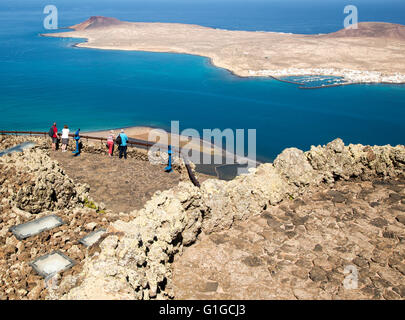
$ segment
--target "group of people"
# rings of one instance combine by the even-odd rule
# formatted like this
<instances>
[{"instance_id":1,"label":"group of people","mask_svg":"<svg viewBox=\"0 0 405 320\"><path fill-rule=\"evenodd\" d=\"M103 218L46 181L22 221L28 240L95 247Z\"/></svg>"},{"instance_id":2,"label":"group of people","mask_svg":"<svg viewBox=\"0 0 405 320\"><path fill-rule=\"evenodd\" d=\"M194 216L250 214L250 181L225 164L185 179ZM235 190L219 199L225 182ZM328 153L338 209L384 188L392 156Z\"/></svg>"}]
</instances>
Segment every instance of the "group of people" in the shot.
<instances>
[{"instance_id":1,"label":"group of people","mask_svg":"<svg viewBox=\"0 0 405 320\"><path fill-rule=\"evenodd\" d=\"M49 134L52 140L52 150L56 152L58 141L59 143L58 134L58 130L55 122L50 129ZM69 140L69 135L70 131L67 125L64 125L64 127L62 130L62 134L61 138L62 142L62 152L66 152Z\"/></svg>"},{"instance_id":2,"label":"group of people","mask_svg":"<svg viewBox=\"0 0 405 320\"><path fill-rule=\"evenodd\" d=\"M125 133L123 128L116 138L112 129L107 138L107 143L108 153L111 158L113 156L114 148L114 144L118 145L119 155L119 159L123 158L127 159L127 151L128 137ZM67 152L67 147L69 143L69 138L70 130L68 126L64 124L61 134L62 152ZM58 130L55 122L50 129L49 134L52 140L52 150L56 151L59 140L58 135ZM78 137L79 129L76 133ZM75 136L76 141L77 140Z\"/></svg>"},{"instance_id":3,"label":"group of people","mask_svg":"<svg viewBox=\"0 0 405 320\"><path fill-rule=\"evenodd\" d=\"M127 158L127 148L128 138L123 129L121 129L121 132L115 139L113 130L111 130L109 135L107 139L107 144L109 156L112 157L113 155L114 148L114 144L118 144L119 156L120 160L123 156L126 160Z\"/></svg>"}]
</instances>

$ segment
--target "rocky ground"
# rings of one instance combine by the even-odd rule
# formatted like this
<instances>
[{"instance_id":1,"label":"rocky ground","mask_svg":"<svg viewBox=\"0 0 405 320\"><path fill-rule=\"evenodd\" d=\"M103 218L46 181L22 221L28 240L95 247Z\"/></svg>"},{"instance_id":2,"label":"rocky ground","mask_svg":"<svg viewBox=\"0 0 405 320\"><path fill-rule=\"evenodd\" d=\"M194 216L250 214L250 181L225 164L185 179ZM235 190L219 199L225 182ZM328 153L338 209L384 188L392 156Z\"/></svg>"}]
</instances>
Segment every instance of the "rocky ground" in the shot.
<instances>
[{"instance_id":1,"label":"rocky ground","mask_svg":"<svg viewBox=\"0 0 405 320\"><path fill-rule=\"evenodd\" d=\"M306 152L293 148L284 150L273 163L266 163L231 181L208 179L198 188L189 181L180 162L176 164L182 182L170 189L156 192L139 210L117 213L93 199L90 186L73 181L65 172L74 169L74 164L65 171L59 163L49 157L48 143L38 138L36 148L0 158L1 175L0 232L1 253L0 258L0 299L160 299L200 297L207 295L214 297L309 298L372 298L399 299L403 297L404 239L403 230L405 147L346 145L339 138L325 146L314 146ZM27 264L33 259L56 248L78 261L77 267L56 276L49 288ZM9 227L52 213L59 215L67 224L19 242L9 231ZM86 144L81 158L89 169L81 173L96 178L89 170L100 170L106 160L104 145ZM351 291L341 290L342 274L347 263L359 269L359 289ZM76 242L84 235L98 227L105 227L107 232L100 241L88 250ZM0 138L0 149L20 143L27 138ZM133 149L130 158L141 160L145 158L145 152ZM90 154L95 154L102 165L92 169ZM197 263L191 274L190 263ZM183 280L189 278L193 288ZM104 192L95 192L94 196L101 196ZM179 280L180 272L185 275Z\"/></svg>"},{"instance_id":2,"label":"rocky ground","mask_svg":"<svg viewBox=\"0 0 405 320\"><path fill-rule=\"evenodd\" d=\"M228 230L200 236L196 244L185 249L184 254L176 257L173 267L173 283L174 293L177 299L405 299L405 177L400 179L386 182L380 180L354 182L338 182L332 187L325 186L316 188L304 196L286 201L244 221L237 222ZM344 287L345 269L354 266L358 273L358 287L352 289Z\"/></svg>"},{"instance_id":3,"label":"rocky ground","mask_svg":"<svg viewBox=\"0 0 405 320\"><path fill-rule=\"evenodd\" d=\"M27 212L14 209L8 210L4 207L0 212L1 229L0 242L1 249L0 254L0 299L44 299L48 297L49 293L46 287L47 285L42 277L36 274L29 263L39 257L52 252L57 249L76 262L74 267L60 274L68 284L72 274L76 274L81 271L83 259L89 254L89 250L77 241L95 229L108 227L109 223L114 221L114 217L100 213L93 209L87 208L47 212L37 215L31 215ZM64 220L64 225L28 238L24 240L17 240L12 233L8 231L9 227L19 223L23 223L49 214L55 214ZM72 285L76 284L76 279L75 281Z\"/></svg>"},{"instance_id":4,"label":"rocky ground","mask_svg":"<svg viewBox=\"0 0 405 320\"><path fill-rule=\"evenodd\" d=\"M252 293L250 297L303 299L308 298L324 299L333 298L334 288L340 288L342 268L348 262L359 267L361 291L352 291L352 295L339 293L341 298L361 298L378 296L378 292L385 298L401 298L403 287L403 233L401 215L382 214L374 203L380 200L382 209L388 207L382 200L388 197L390 205L402 207L405 155L405 147L346 145L339 138L325 146L313 147L307 152L292 148L284 150L272 164L264 164L250 172L231 181L207 180L198 189L185 181L176 187L153 196L142 209L131 213L135 218L128 222L116 221L112 225L117 234L106 238L100 245L100 252L86 260L80 276L83 282L65 294L60 295L62 299L154 299L206 297L202 291L211 292L211 297L246 297L245 289ZM368 264L371 252L375 263L383 265L375 272L375 265L370 264L370 274L366 276L364 258ZM384 280L389 281L382 292L375 290ZM272 290L263 291L261 286L275 285ZM374 193L373 185L378 186L377 178L382 180ZM378 199L363 198L381 194ZM383 256L388 259L388 268L384 263ZM359 205L356 199L366 199ZM208 234L216 241L207 240ZM361 181L357 186L353 179ZM313 202L317 195L320 201ZM368 231L375 227L374 234ZM228 271L235 270L235 276ZM178 258L183 252L185 257ZM223 278L215 278L215 274Z\"/></svg>"},{"instance_id":5,"label":"rocky ground","mask_svg":"<svg viewBox=\"0 0 405 320\"><path fill-rule=\"evenodd\" d=\"M89 189L88 185L84 185L73 182L66 174L56 161L51 160L45 151L38 148L4 156L0 158L1 181L0 192L1 199L0 210L0 299L34 299L45 298L48 294L43 278L37 275L29 265L34 259L55 250L60 250L78 263L74 268L66 272L65 275L80 270L80 263L86 254L86 249L77 241L95 228L106 227L116 218L113 214L92 201L88 193ZM30 221L49 214L55 214L64 220L65 224L54 229L20 241L8 230L13 226ZM1 141L3 146L7 144L13 144L11 139Z\"/></svg>"},{"instance_id":6,"label":"rocky ground","mask_svg":"<svg viewBox=\"0 0 405 320\"><path fill-rule=\"evenodd\" d=\"M84 258L97 251L97 245L88 249L78 241L92 231L101 228L109 229L109 225L116 220L130 221L129 211L142 207L155 191L167 189L176 185L181 179L181 173L174 171L169 174L164 172L164 164L152 165L144 160L145 154L141 151L130 150L130 156L126 161L107 157L105 149L96 144L85 143L83 154L79 157L73 157L71 153L53 152L49 150L49 139L38 137L0 137L0 150L7 149L25 141L33 141L38 145L33 149L0 157L0 194L1 198L0 209L0 292L0 299L48 299L54 297L52 291L42 277L36 274L29 264L36 258L56 250L60 251L77 263L73 268L58 275L58 279L64 282L58 285L59 292L66 292L73 286L78 285L80 279L75 277L82 269ZM20 241L9 231L10 227L36 219L53 213L60 217L65 223L61 226Z\"/></svg>"}]
</instances>

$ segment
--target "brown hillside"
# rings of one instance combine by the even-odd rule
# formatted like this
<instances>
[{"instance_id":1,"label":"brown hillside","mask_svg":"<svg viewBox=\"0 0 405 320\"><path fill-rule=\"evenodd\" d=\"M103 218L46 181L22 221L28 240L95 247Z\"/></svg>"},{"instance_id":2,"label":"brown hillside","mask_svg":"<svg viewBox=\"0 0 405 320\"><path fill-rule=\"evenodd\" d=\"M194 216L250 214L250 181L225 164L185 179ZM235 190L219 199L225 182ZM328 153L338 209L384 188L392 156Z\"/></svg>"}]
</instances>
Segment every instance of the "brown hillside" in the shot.
<instances>
[{"instance_id":1,"label":"brown hillside","mask_svg":"<svg viewBox=\"0 0 405 320\"><path fill-rule=\"evenodd\" d=\"M68 28L74 29L77 31L85 30L103 27L107 27L113 25L118 25L124 23L119 20L115 18L106 17L100 16L93 16L81 23L70 27Z\"/></svg>"},{"instance_id":2,"label":"brown hillside","mask_svg":"<svg viewBox=\"0 0 405 320\"><path fill-rule=\"evenodd\" d=\"M363 37L380 38L384 38L395 39L405 41L405 27L404 25L388 23L376 22L362 22L358 24L358 29L343 29L333 33L329 34L325 36L332 38L351 37Z\"/></svg>"}]
</instances>

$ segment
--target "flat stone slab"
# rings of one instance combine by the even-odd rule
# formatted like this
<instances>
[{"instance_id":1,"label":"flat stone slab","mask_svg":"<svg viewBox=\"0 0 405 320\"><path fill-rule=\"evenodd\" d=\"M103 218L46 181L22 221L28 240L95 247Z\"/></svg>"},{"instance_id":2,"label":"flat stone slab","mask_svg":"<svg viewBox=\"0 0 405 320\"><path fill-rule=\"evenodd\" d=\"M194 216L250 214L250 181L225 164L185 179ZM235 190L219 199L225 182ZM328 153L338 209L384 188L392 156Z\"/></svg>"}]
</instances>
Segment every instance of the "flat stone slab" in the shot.
<instances>
[{"instance_id":1,"label":"flat stone slab","mask_svg":"<svg viewBox=\"0 0 405 320\"><path fill-rule=\"evenodd\" d=\"M38 274L45 278L49 277L59 272L64 271L70 268L75 265L74 261L59 251L54 251L53 253L47 254L36 259L29 264Z\"/></svg>"},{"instance_id":2,"label":"flat stone slab","mask_svg":"<svg viewBox=\"0 0 405 320\"><path fill-rule=\"evenodd\" d=\"M97 242L106 231L105 229L100 229L90 233L81 239L80 238L79 242L87 247L90 247Z\"/></svg>"},{"instance_id":3,"label":"flat stone slab","mask_svg":"<svg viewBox=\"0 0 405 320\"><path fill-rule=\"evenodd\" d=\"M57 227L64 224L63 220L57 216L52 214L52 215L45 216L31 221L26 223L15 226L10 228L10 230L15 236L18 240L22 240L40 233Z\"/></svg>"},{"instance_id":4,"label":"flat stone slab","mask_svg":"<svg viewBox=\"0 0 405 320\"><path fill-rule=\"evenodd\" d=\"M2 156L16 152L22 152L25 150L33 148L36 144L33 142L24 142L20 144L10 148L6 149L1 152L0 153L0 157Z\"/></svg>"}]
</instances>

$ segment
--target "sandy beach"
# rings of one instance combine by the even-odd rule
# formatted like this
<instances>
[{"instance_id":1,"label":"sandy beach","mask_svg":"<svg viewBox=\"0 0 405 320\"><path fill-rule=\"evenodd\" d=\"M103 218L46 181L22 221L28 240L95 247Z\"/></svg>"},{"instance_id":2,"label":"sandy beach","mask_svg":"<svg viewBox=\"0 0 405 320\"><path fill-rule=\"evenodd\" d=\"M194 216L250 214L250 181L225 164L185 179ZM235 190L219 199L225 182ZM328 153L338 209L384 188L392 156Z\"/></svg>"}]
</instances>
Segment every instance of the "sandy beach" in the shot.
<instances>
[{"instance_id":1,"label":"sandy beach","mask_svg":"<svg viewBox=\"0 0 405 320\"><path fill-rule=\"evenodd\" d=\"M213 145L208 143L201 139L195 140L197 141L192 141L187 137L181 135L173 134L173 135L163 129L143 126L134 126L136 127L131 127L110 129L98 131L83 132L84 135L92 136L97 137L108 137L112 129L115 138L121 131L122 128L129 138L147 141L150 142L159 142L160 137L162 137L167 133L168 140L167 142L175 147L183 147L187 145L193 149L202 151L203 145L212 146L212 154L214 154L213 152L220 152L221 149L218 148Z\"/></svg>"},{"instance_id":2,"label":"sandy beach","mask_svg":"<svg viewBox=\"0 0 405 320\"><path fill-rule=\"evenodd\" d=\"M347 81L353 83L405 83L405 26L397 24L370 22L360 22L357 30L344 29L330 34L308 35L265 32L231 31L186 24L172 23L150 23L124 22L113 18L99 17L92 17L83 23L70 27L74 31L43 34L43 36L80 38L87 39L87 42L79 43L77 47L113 50L127 50L183 53L208 57L214 65L228 70L241 77L264 76L279 77L293 75L334 75L343 77Z\"/></svg>"},{"instance_id":3,"label":"sandy beach","mask_svg":"<svg viewBox=\"0 0 405 320\"><path fill-rule=\"evenodd\" d=\"M235 155L228 152L224 149L226 145L221 148L201 138L192 140L188 137L182 135L172 134L169 132L162 129L144 126L133 126L135 127L118 128L95 131L83 131L82 134L88 136L107 138L112 130L115 138L121 131L122 128L129 138L147 141L150 142L159 142L155 137L159 137L167 134L169 143L176 148L182 148L186 147L189 149L198 151L201 153L209 153L211 156L218 155L227 159L232 159L233 163L235 160ZM243 161L248 158L236 156L237 161ZM255 159L253 163L257 163Z\"/></svg>"},{"instance_id":4,"label":"sandy beach","mask_svg":"<svg viewBox=\"0 0 405 320\"><path fill-rule=\"evenodd\" d=\"M151 130L152 130L157 128L148 127L144 126L134 126L136 127L117 128L104 130L96 131L83 131L83 134L88 136L101 137L109 137L107 136L109 135L111 130L113 130L114 137L115 136L119 133L121 129L124 129L126 134L130 138L148 141L149 139L149 134Z\"/></svg>"}]
</instances>

